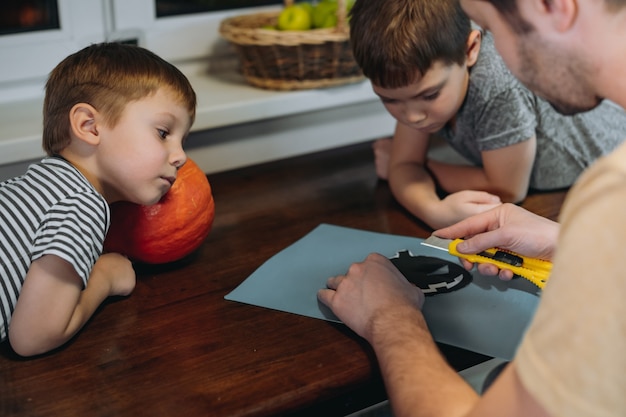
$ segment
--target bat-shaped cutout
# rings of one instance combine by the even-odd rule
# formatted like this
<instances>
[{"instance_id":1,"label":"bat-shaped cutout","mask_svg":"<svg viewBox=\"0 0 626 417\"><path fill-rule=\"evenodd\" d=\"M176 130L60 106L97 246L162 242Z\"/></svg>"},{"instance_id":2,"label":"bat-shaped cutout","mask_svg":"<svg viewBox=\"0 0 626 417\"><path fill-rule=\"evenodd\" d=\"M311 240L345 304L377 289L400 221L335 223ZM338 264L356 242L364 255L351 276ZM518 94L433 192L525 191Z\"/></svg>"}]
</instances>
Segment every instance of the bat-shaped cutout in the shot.
<instances>
[{"instance_id":1,"label":"bat-shaped cutout","mask_svg":"<svg viewBox=\"0 0 626 417\"><path fill-rule=\"evenodd\" d=\"M407 280L421 289L427 297L428 296L455 291L464 287L472 281L472 275L458 264L434 257L424 256L413 256L409 251L405 250L397 253L394 257L390 258L391 261Z\"/></svg>"}]
</instances>

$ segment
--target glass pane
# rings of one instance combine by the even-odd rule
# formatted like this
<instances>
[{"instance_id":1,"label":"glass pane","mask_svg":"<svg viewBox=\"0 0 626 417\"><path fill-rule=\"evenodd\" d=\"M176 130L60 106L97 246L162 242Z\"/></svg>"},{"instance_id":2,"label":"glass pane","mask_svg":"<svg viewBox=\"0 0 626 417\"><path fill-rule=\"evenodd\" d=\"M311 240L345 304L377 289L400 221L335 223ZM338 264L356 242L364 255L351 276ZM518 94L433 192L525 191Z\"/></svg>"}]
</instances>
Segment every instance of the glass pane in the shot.
<instances>
[{"instance_id":1,"label":"glass pane","mask_svg":"<svg viewBox=\"0 0 626 417\"><path fill-rule=\"evenodd\" d=\"M203 12L215 11L248 7L263 6L277 4L282 4L284 0L155 0L156 4L156 11L157 17L162 17Z\"/></svg>"},{"instance_id":2,"label":"glass pane","mask_svg":"<svg viewBox=\"0 0 626 417\"><path fill-rule=\"evenodd\" d=\"M3 35L60 28L57 4L57 0L2 0L0 3L0 35Z\"/></svg>"}]
</instances>

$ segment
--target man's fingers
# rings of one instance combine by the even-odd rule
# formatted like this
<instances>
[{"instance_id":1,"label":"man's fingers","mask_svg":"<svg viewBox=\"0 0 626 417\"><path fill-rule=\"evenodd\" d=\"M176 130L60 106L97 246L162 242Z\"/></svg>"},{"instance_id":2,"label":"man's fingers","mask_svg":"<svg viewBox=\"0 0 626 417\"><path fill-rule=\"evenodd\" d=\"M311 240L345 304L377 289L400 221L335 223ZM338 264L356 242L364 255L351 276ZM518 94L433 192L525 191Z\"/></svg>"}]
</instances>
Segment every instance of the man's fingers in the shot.
<instances>
[{"instance_id":1,"label":"man's fingers","mask_svg":"<svg viewBox=\"0 0 626 417\"><path fill-rule=\"evenodd\" d=\"M332 289L320 289L317 294L317 297L319 301L320 301L327 306L330 307L334 296L336 292Z\"/></svg>"},{"instance_id":2,"label":"man's fingers","mask_svg":"<svg viewBox=\"0 0 626 417\"><path fill-rule=\"evenodd\" d=\"M344 276L339 275L341 276L336 276L328 278L327 281L327 286L329 289L336 290L340 283L344 277Z\"/></svg>"},{"instance_id":3,"label":"man's fingers","mask_svg":"<svg viewBox=\"0 0 626 417\"><path fill-rule=\"evenodd\" d=\"M325 304L330 307L333 299L336 293L336 290L341 282L345 277L340 275L341 276L337 276L331 277L327 279L327 288L319 290L317 294L318 299Z\"/></svg>"}]
</instances>

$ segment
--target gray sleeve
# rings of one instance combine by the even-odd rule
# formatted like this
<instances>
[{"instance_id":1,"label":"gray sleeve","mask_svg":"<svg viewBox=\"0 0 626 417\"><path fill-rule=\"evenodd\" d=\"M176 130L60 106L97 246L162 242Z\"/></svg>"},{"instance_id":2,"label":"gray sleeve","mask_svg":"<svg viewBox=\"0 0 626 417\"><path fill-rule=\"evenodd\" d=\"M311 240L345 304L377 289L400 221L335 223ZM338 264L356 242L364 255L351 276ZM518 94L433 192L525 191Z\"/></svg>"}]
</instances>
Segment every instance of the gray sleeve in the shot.
<instances>
[{"instance_id":1,"label":"gray sleeve","mask_svg":"<svg viewBox=\"0 0 626 417\"><path fill-rule=\"evenodd\" d=\"M535 97L527 90L520 86L516 86L503 91L492 97L485 99L479 111L475 116L475 135L477 146L480 151L494 150L525 141L534 136L537 123L534 107Z\"/></svg>"}]
</instances>

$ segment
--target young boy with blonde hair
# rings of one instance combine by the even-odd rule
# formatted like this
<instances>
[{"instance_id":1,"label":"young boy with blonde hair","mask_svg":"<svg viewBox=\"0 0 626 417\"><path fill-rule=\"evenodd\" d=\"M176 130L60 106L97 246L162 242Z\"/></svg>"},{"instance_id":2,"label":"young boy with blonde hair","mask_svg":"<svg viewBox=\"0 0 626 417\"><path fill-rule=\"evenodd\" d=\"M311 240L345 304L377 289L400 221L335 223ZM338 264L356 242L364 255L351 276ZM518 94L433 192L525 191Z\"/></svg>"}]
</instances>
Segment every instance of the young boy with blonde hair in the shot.
<instances>
[{"instance_id":1,"label":"young boy with blonde hair","mask_svg":"<svg viewBox=\"0 0 626 417\"><path fill-rule=\"evenodd\" d=\"M102 254L103 242L110 223L109 204L122 200L148 205L158 202L176 180L177 171L187 160L182 144L195 118L196 96L186 77L172 65L143 48L113 43L93 44L67 57L51 73L47 82L44 103L43 147L48 155L41 162L31 165L25 174L0 184L0 309L0 341L8 339L15 352L23 356L41 354L62 345L75 335L108 296L130 294L135 287L135 274L129 259L114 253Z\"/></svg>"},{"instance_id":2,"label":"young boy with blonde hair","mask_svg":"<svg viewBox=\"0 0 626 417\"><path fill-rule=\"evenodd\" d=\"M384 178L387 173L392 192L400 204L433 228L443 227L506 202L518 202L524 199L529 188L545 190L569 187L584 169L599 157L613 150L623 139L622 131L626 124L626 112L611 103L606 103L589 112L572 116L563 116L556 112L549 103L533 94L513 77L495 50L491 36L473 28L469 19L455 0L369 0L356 2L351 15L351 39L355 58L388 111L398 121L390 148L385 141L375 143L378 174ZM427 159L429 139L433 133L439 136L472 164L453 164ZM439 188L447 193L442 199L438 193Z\"/></svg>"}]
</instances>

